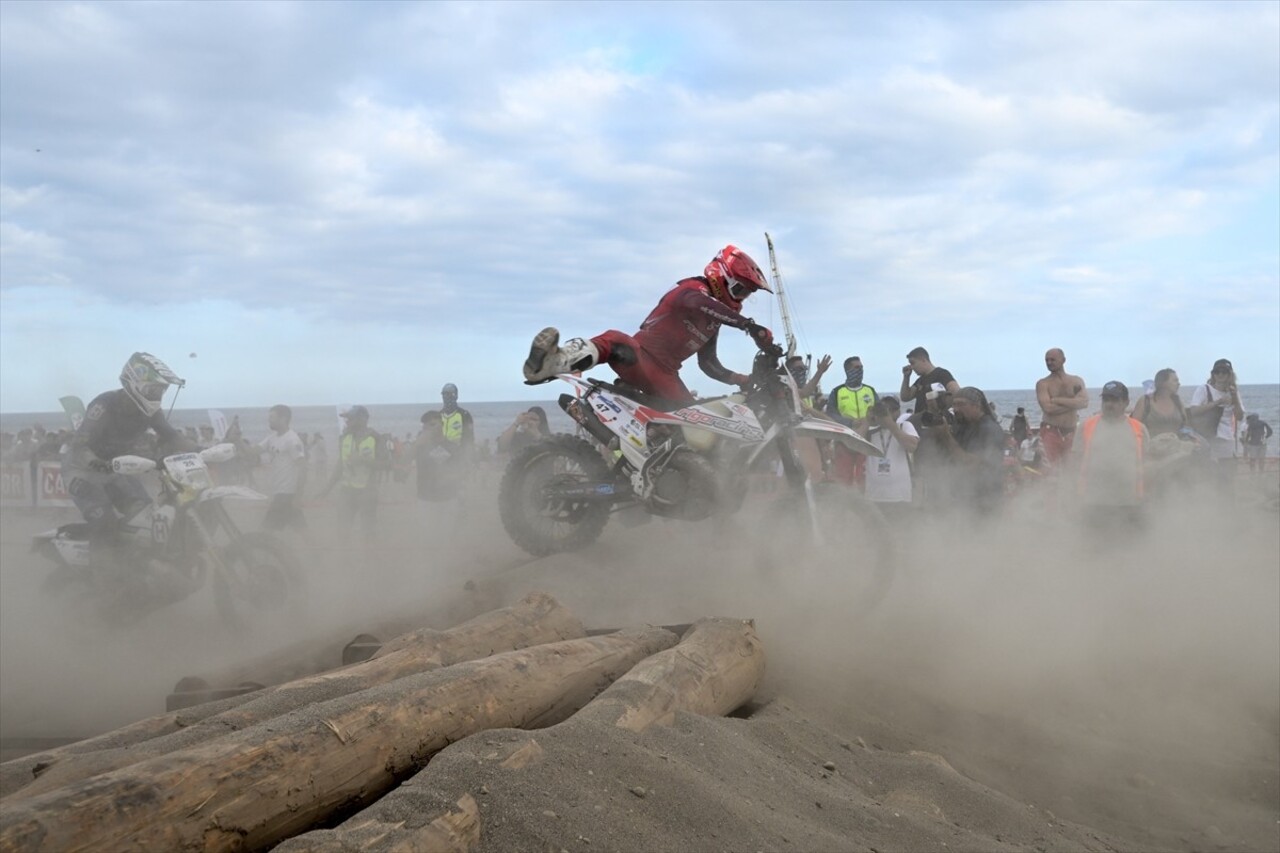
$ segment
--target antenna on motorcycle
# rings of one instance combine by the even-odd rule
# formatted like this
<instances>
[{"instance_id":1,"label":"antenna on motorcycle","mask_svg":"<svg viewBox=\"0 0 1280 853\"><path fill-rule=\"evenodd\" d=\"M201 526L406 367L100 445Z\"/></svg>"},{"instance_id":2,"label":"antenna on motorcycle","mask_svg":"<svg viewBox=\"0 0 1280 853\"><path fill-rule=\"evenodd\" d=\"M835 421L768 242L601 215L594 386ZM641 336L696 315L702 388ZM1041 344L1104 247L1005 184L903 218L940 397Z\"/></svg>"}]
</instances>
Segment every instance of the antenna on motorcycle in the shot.
<instances>
[{"instance_id":1,"label":"antenna on motorcycle","mask_svg":"<svg viewBox=\"0 0 1280 853\"><path fill-rule=\"evenodd\" d=\"M185 386L185 382L184 382L177 385L177 389L171 402L169 410L166 416L166 420L169 420L176 405L176 400L178 395Z\"/></svg>"}]
</instances>

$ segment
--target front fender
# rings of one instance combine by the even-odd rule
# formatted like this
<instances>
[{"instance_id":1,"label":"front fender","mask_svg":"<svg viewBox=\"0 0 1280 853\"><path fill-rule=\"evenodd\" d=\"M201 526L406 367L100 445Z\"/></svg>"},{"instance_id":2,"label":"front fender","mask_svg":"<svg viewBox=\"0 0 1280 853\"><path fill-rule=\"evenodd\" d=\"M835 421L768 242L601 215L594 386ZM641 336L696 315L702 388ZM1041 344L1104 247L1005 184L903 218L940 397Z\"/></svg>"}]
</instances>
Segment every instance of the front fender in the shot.
<instances>
[{"instance_id":1,"label":"front fender","mask_svg":"<svg viewBox=\"0 0 1280 853\"><path fill-rule=\"evenodd\" d=\"M872 457L882 457L886 454L880 447L859 435L853 430L843 424L823 419L806 417L802 422L794 427L794 434L799 437L834 440L839 441L853 452Z\"/></svg>"},{"instance_id":2,"label":"front fender","mask_svg":"<svg viewBox=\"0 0 1280 853\"><path fill-rule=\"evenodd\" d=\"M197 502L202 503L209 500L227 498L243 500L252 500L259 501L268 499L266 495L244 486L230 485L212 487L201 493Z\"/></svg>"}]
</instances>

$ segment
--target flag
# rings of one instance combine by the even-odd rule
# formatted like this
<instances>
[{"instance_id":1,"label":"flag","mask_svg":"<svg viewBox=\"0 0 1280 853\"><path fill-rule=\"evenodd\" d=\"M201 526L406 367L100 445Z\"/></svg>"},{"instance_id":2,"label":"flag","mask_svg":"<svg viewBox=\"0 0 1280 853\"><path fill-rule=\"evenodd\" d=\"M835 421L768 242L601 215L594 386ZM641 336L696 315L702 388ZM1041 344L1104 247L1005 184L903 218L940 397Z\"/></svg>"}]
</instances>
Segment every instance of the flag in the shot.
<instances>
[{"instance_id":1,"label":"flag","mask_svg":"<svg viewBox=\"0 0 1280 853\"><path fill-rule=\"evenodd\" d=\"M83 420L85 413L85 407L82 401L79 397L71 395L60 398L60 402L71 423L73 430L78 430Z\"/></svg>"}]
</instances>

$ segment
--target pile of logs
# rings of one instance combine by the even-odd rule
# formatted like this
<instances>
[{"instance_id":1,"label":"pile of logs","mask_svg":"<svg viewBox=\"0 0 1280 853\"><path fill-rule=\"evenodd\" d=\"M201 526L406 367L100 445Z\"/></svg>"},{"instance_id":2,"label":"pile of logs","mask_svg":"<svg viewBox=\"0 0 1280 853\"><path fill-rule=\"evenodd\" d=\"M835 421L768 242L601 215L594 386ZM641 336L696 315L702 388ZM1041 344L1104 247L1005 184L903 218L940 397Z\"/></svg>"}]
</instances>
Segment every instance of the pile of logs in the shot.
<instances>
[{"instance_id":1,"label":"pile of logs","mask_svg":"<svg viewBox=\"0 0 1280 853\"><path fill-rule=\"evenodd\" d=\"M472 791L458 791L454 807L416 822L413 830L379 816L379 800L395 796L396 787L418 774L430 774L427 759L456 740L493 728L539 729L572 720L639 730L671 721L677 712L724 715L750 700L764 672L764 654L750 622L714 618L696 623L681 637L654 626L588 636L581 623L553 598L536 592L514 606L494 611L446 631L419 630L388 641L369 661L153 718L99 737L0 765L0 852L100 850L263 850L288 840L281 850L468 850L477 844L483 829ZM542 760L536 741L507 761ZM336 818L355 815L331 829Z\"/></svg>"}]
</instances>

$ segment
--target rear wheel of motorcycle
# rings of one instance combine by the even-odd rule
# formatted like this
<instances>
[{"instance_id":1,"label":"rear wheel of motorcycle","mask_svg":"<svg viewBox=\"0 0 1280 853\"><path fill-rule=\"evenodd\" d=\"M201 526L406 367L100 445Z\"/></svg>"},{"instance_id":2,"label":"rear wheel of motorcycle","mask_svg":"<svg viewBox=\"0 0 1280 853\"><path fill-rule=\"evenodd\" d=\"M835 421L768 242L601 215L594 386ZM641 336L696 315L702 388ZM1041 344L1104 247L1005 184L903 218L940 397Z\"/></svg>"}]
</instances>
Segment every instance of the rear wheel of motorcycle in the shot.
<instances>
[{"instance_id":1,"label":"rear wheel of motorcycle","mask_svg":"<svg viewBox=\"0 0 1280 853\"><path fill-rule=\"evenodd\" d=\"M544 493L547 487L589 482L600 483L609 480L609 469L594 446L582 439L572 435L557 435L522 450L509 463L501 481L499 499L501 520L505 529L516 544L534 556L541 556L578 549L596 541L608 522L611 506L608 500L579 501L549 498Z\"/></svg>"},{"instance_id":2,"label":"rear wheel of motorcycle","mask_svg":"<svg viewBox=\"0 0 1280 853\"><path fill-rule=\"evenodd\" d=\"M230 625L243 624L245 613L279 611L284 607L295 579L301 576L296 556L287 545L269 533L251 531L226 548L221 555L223 570L213 571L212 584L216 607L220 617Z\"/></svg>"}]
</instances>

